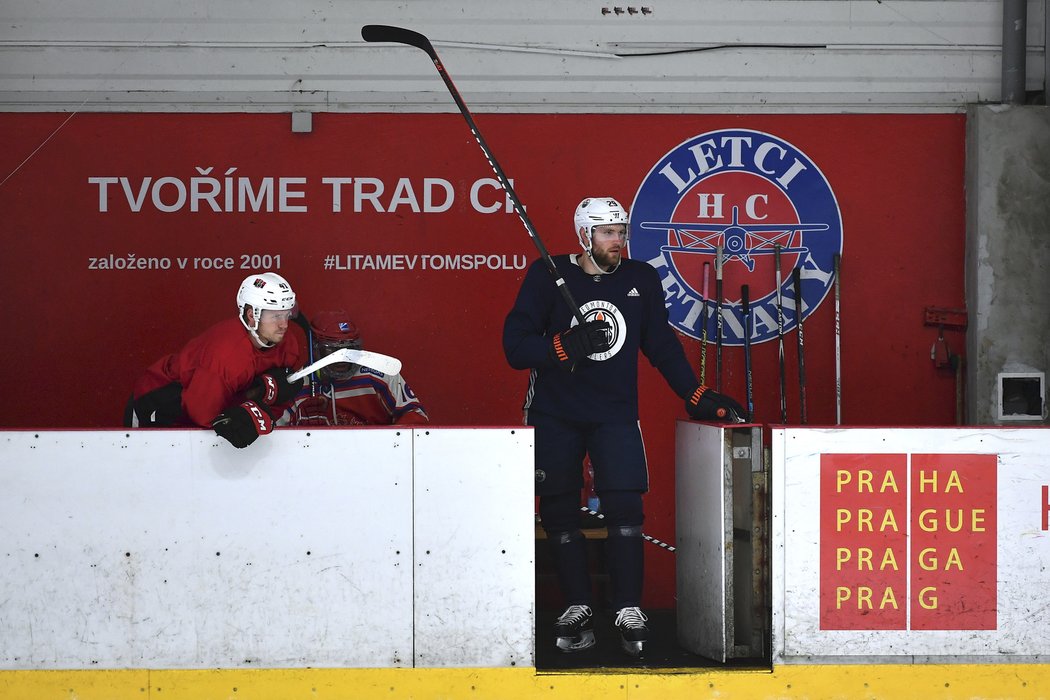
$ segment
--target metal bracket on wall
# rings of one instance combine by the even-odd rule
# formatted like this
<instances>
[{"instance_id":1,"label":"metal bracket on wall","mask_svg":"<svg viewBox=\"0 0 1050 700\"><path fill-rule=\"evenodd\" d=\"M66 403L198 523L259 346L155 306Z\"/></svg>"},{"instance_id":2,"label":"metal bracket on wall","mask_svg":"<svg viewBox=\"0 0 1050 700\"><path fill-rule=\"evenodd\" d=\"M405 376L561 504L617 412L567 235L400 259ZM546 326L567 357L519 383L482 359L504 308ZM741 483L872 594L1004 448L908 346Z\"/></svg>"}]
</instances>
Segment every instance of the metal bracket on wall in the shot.
<instances>
[{"instance_id":1,"label":"metal bracket on wall","mask_svg":"<svg viewBox=\"0 0 1050 700\"><path fill-rule=\"evenodd\" d=\"M966 309L935 307L926 307L924 311L924 326L938 326L938 337L931 347L931 358L936 368L949 368L955 373L956 387L956 424L961 426L964 422L963 407L963 374L964 360L963 356L951 353L944 335L945 327L961 331L966 329L968 322Z\"/></svg>"},{"instance_id":2,"label":"metal bracket on wall","mask_svg":"<svg viewBox=\"0 0 1050 700\"><path fill-rule=\"evenodd\" d=\"M955 330L964 330L967 326L967 311L963 309L936 307L926 307L924 313L924 326L938 326L938 337L931 348L931 357L936 368L949 367L955 370L959 363L960 357L951 353L948 347L944 334L945 327Z\"/></svg>"},{"instance_id":3,"label":"metal bracket on wall","mask_svg":"<svg viewBox=\"0 0 1050 700\"><path fill-rule=\"evenodd\" d=\"M926 307L924 313L924 325L929 326L952 327L950 328L962 330L966 328L968 323L966 309L935 307Z\"/></svg>"}]
</instances>

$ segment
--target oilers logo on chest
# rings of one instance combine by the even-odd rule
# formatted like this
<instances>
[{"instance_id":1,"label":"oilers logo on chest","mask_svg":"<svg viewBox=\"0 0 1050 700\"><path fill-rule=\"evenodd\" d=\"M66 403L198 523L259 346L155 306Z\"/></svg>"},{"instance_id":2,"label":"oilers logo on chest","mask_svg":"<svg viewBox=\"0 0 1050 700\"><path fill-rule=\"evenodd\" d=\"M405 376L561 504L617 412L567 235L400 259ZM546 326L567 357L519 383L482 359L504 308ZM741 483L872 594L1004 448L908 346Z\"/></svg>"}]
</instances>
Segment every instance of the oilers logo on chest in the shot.
<instances>
[{"instance_id":1,"label":"oilers logo on chest","mask_svg":"<svg viewBox=\"0 0 1050 700\"><path fill-rule=\"evenodd\" d=\"M743 345L744 322L740 286L750 285L753 318L751 342L759 343L777 338L777 294L774 257L779 249L785 332L798 325L791 269L800 268L803 320L819 306L832 288L834 255L842 252L842 216L830 184L815 163L793 144L770 134L746 129L728 129L703 133L680 144L657 160L641 184L630 209L629 257L648 262L660 272L671 325L690 337L700 340L705 322L709 342L716 336L715 274L717 251L722 248L723 297L723 335L725 345ZM709 265L708 305L705 317L703 284L705 263Z\"/></svg>"},{"instance_id":2,"label":"oilers logo on chest","mask_svg":"<svg viewBox=\"0 0 1050 700\"><path fill-rule=\"evenodd\" d=\"M602 320L610 325L610 347L606 352L594 353L588 356L591 360L603 361L615 356L623 346L625 341L627 332L626 321L622 312L613 303L603 300L593 300L582 305L580 309L585 321ZM574 326L578 325L577 319L573 318L571 325Z\"/></svg>"}]
</instances>

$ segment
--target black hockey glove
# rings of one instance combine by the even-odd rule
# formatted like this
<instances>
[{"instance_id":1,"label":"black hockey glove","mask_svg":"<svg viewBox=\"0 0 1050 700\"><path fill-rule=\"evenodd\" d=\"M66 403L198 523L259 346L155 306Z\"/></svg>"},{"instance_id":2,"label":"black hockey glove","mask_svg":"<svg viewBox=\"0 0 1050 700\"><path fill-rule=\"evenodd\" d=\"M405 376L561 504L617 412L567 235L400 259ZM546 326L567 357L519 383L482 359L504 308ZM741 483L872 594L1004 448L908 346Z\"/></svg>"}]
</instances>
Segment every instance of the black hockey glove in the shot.
<instances>
[{"instance_id":1,"label":"black hockey glove","mask_svg":"<svg viewBox=\"0 0 1050 700\"><path fill-rule=\"evenodd\" d=\"M236 448L244 448L253 443L259 436L273 432L273 420L266 408L253 401L246 401L227 409L212 421L212 426L216 433L228 441Z\"/></svg>"},{"instance_id":2,"label":"black hockey glove","mask_svg":"<svg viewBox=\"0 0 1050 700\"><path fill-rule=\"evenodd\" d=\"M570 328L554 335L549 348L550 355L557 365L568 369L572 367L580 360L591 354L606 351L611 347L611 326L604 320L593 320Z\"/></svg>"},{"instance_id":3,"label":"black hockey glove","mask_svg":"<svg viewBox=\"0 0 1050 700\"><path fill-rule=\"evenodd\" d=\"M247 397L269 406L286 403L294 398L302 386L304 380L300 379L290 383L287 378L291 371L289 368L276 367L266 371L257 377L246 393Z\"/></svg>"},{"instance_id":4,"label":"black hockey glove","mask_svg":"<svg viewBox=\"0 0 1050 700\"><path fill-rule=\"evenodd\" d=\"M690 417L697 420L721 422L745 422L748 418L746 411L733 399L726 395L718 393L701 384L684 403Z\"/></svg>"}]
</instances>

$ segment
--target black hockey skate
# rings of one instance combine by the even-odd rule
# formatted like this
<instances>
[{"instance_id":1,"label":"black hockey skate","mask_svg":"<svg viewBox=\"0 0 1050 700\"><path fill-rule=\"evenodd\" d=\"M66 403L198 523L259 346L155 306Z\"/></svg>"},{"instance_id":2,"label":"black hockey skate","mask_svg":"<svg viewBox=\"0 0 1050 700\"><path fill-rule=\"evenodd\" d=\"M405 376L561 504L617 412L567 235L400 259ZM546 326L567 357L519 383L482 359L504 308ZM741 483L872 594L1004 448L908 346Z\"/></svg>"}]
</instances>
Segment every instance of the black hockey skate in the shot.
<instances>
[{"instance_id":1,"label":"black hockey skate","mask_svg":"<svg viewBox=\"0 0 1050 700\"><path fill-rule=\"evenodd\" d=\"M645 623L648 619L638 607L625 607L618 612L614 623L621 635L621 643L625 652L634 657L640 657L643 653L648 634L648 629Z\"/></svg>"},{"instance_id":2,"label":"black hockey skate","mask_svg":"<svg viewBox=\"0 0 1050 700\"><path fill-rule=\"evenodd\" d=\"M593 647L596 643L593 628L593 615L590 607L583 605L570 605L556 621L554 627L556 639L556 645L559 650L566 653L580 651Z\"/></svg>"}]
</instances>

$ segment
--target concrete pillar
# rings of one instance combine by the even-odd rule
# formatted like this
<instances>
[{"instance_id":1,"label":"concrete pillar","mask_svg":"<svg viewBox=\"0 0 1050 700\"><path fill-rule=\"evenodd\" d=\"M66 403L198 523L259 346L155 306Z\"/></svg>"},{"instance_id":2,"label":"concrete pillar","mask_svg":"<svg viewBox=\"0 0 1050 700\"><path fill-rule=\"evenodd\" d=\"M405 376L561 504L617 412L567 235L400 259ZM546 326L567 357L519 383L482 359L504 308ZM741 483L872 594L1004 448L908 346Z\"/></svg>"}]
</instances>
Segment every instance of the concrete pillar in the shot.
<instances>
[{"instance_id":1,"label":"concrete pillar","mask_svg":"<svg viewBox=\"0 0 1050 700\"><path fill-rule=\"evenodd\" d=\"M972 425L994 425L998 411L998 375L1002 372L1043 372L1050 377L1050 294L1047 281L1050 277L1050 106L973 105L968 110L966 156L966 193L967 203L965 280L968 317L966 375L966 423Z\"/></svg>"}]
</instances>

